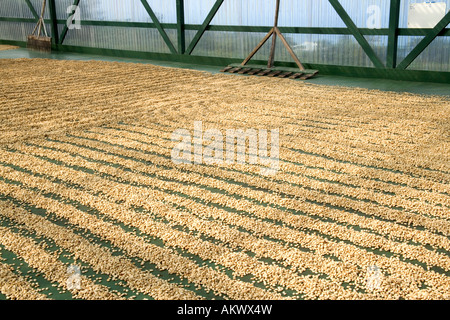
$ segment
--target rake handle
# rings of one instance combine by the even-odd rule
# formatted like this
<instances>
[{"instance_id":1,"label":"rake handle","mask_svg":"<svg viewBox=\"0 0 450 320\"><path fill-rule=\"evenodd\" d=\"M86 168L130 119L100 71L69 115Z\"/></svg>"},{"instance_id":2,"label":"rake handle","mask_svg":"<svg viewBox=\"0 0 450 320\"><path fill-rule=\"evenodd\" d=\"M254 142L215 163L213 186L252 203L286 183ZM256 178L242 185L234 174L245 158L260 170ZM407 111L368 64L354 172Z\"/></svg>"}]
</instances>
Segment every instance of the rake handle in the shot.
<instances>
[{"instance_id":1,"label":"rake handle","mask_svg":"<svg viewBox=\"0 0 450 320\"><path fill-rule=\"evenodd\" d=\"M41 13L41 18L43 18L45 13L46 1L47 0L43 0L43 3Z\"/></svg>"},{"instance_id":2,"label":"rake handle","mask_svg":"<svg viewBox=\"0 0 450 320\"><path fill-rule=\"evenodd\" d=\"M41 30L43 26L45 34L47 37L47 33L45 27L44 17L46 4L46 0L43 0L42 8L41 10L41 14L37 25L38 29L37 37L38 36L39 38L41 34ZM36 30L36 28L35 29L33 32L33 35Z\"/></svg>"},{"instance_id":3,"label":"rake handle","mask_svg":"<svg viewBox=\"0 0 450 320\"><path fill-rule=\"evenodd\" d=\"M280 0L276 0L276 5L275 16L274 27L277 27L278 25L279 16L280 4Z\"/></svg>"},{"instance_id":4,"label":"rake handle","mask_svg":"<svg viewBox=\"0 0 450 320\"><path fill-rule=\"evenodd\" d=\"M268 68L272 68L274 65L275 53L276 47L276 43L277 33L275 32L274 31L273 36L272 43L270 52L268 64ZM275 31L278 25L279 15L280 4L280 0L276 0L275 19L274 23L274 27Z\"/></svg>"}]
</instances>

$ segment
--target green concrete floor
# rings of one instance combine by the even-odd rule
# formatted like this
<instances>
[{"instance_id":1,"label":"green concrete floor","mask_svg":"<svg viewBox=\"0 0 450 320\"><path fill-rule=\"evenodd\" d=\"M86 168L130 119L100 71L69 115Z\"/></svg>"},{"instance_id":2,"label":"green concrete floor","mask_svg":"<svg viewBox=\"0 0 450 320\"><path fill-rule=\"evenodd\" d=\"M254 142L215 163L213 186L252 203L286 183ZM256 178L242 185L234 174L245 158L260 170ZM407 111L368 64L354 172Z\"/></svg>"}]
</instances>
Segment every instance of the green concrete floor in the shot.
<instances>
[{"instance_id":1,"label":"green concrete floor","mask_svg":"<svg viewBox=\"0 0 450 320\"><path fill-rule=\"evenodd\" d=\"M339 76L319 75L314 78L307 81L308 83L328 85L365 88L370 89L374 89L386 91L405 92L418 94L450 96L450 84L419 82L400 81L381 79L357 78ZM127 58L62 52L42 53L28 50L24 48L19 49L0 51L0 59L27 58L47 58L61 60L92 60L139 63L151 64L169 67L192 69L216 73L220 72L221 67L215 66L189 64L185 63L162 61Z\"/></svg>"}]
</instances>

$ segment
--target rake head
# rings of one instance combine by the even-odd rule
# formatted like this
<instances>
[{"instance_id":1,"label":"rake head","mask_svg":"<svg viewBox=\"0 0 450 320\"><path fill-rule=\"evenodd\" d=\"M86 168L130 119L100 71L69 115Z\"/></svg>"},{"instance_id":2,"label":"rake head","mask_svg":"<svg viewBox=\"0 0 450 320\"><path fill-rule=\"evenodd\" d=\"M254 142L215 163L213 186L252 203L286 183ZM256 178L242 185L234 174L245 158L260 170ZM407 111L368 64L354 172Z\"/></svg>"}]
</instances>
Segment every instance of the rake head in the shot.
<instances>
[{"instance_id":1,"label":"rake head","mask_svg":"<svg viewBox=\"0 0 450 320\"><path fill-rule=\"evenodd\" d=\"M227 67L221 70L221 72L252 75L283 78L306 80L311 78L318 74L319 70L312 70L308 69L300 70L296 68L278 67L267 68L267 66L257 65L248 65L236 64L232 64Z\"/></svg>"},{"instance_id":2,"label":"rake head","mask_svg":"<svg viewBox=\"0 0 450 320\"><path fill-rule=\"evenodd\" d=\"M51 50L52 38L48 37L42 36L29 35L27 41L27 48L38 51L43 52L51 52Z\"/></svg>"}]
</instances>

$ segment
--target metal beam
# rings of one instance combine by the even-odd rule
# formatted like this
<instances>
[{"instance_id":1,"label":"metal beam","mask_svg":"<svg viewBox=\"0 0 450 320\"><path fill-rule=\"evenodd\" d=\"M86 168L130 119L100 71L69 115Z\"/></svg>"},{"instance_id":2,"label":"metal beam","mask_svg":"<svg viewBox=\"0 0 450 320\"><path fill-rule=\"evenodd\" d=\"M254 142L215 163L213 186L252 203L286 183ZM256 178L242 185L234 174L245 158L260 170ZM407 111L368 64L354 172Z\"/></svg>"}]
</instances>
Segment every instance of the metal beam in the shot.
<instances>
[{"instance_id":1,"label":"metal beam","mask_svg":"<svg viewBox=\"0 0 450 320\"><path fill-rule=\"evenodd\" d=\"M66 22L60 37L59 38L59 44L62 44L64 41L68 31L68 26ZM80 2L80 0L74 0L73 6L78 6ZM73 10L71 14L74 14L74 12Z\"/></svg>"},{"instance_id":2,"label":"metal beam","mask_svg":"<svg viewBox=\"0 0 450 320\"><path fill-rule=\"evenodd\" d=\"M184 54L186 48L185 33L185 25L184 4L184 0L176 0L177 20L177 27L178 49L178 53L180 54Z\"/></svg>"},{"instance_id":3,"label":"metal beam","mask_svg":"<svg viewBox=\"0 0 450 320\"><path fill-rule=\"evenodd\" d=\"M347 28L332 28L310 27L278 27L280 31L284 34L292 33L297 34L353 35ZM269 32L274 27L266 26L253 26L231 25L209 25L206 30L211 31L242 32L265 33ZM151 22L138 22L108 21L83 20L80 25L104 26L119 27L146 28L156 28L155 24ZM417 28L398 28L398 36L426 36L431 29ZM376 36L389 36L389 28L375 29L359 28L360 33L363 35ZM32 23L37 21L33 18L0 17L0 21L11 22L19 22ZM176 23L160 23L164 29L169 29L176 30L178 27ZM185 30L198 31L202 25L189 24L185 24ZM447 28L438 34L438 37L450 37L450 29ZM58 19L57 24L65 24L66 20ZM51 23L51 19L45 19L45 23Z\"/></svg>"},{"instance_id":4,"label":"metal beam","mask_svg":"<svg viewBox=\"0 0 450 320\"><path fill-rule=\"evenodd\" d=\"M387 56L387 60L386 64L387 68L395 68L397 63L398 34L399 20L400 12L401 0L391 0L390 3L389 31L388 39Z\"/></svg>"},{"instance_id":5,"label":"metal beam","mask_svg":"<svg viewBox=\"0 0 450 320\"><path fill-rule=\"evenodd\" d=\"M362 48L374 65L375 67L379 68L383 68L385 67L372 48L366 39L361 33L358 28L347 13L338 0L329 0L330 3L346 25Z\"/></svg>"},{"instance_id":6,"label":"metal beam","mask_svg":"<svg viewBox=\"0 0 450 320\"><path fill-rule=\"evenodd\" d=\"M52 41L53 44L58 44L59 42L58 28L56 12L55 0L49 0L50 17L51 21L51 25Z\"/></svg>"},{"instance_id":7,"label":"metal beam","mask_svg":"<svg viewBox=\"0 0 450 320\"><path fill-rule=\"evenodd\" d=\"M216 2L207 16L203 23L201 27L194 37L185 53L186 54L190 55L193 51L201 38L205 32L207 28L211 22L224 1L225 0L216 0Z\"/></svg>"},{"instance_id":8,"label":"metal beam","mask_svg":"<svg viewBox=\"0 0 450 320\"><path fill-rule=\"evenodd\" d=\"M151 8L147 1L148 0L141 0L141 2L149 15L163 39L172 54L177 54L177 52L170 39L165 31L161 25L154 12Z\"/></svg>"},{"instance_id":9,"label":"metal beam","mask_svg":"<svg viewBox=\"0 0 450 320\"><path fill-rule=\"evenodd\" d=\"M36 20L40 20L38 19L40 18L38 14L31 3L30 0L25 0L26 3Z\"/></svg>"},{"instance_id":10,"label":"metal beam","mask_svg":"<svg viewBox=\"0 0 450 320\"><path fill-rule=\"evenodd\" d=\"M398 65L397 69L405 69L424 51L439 34L443 31L450 22L450 10L441 20L419 43L402 62Z\"/></svg>"}]
</instances>

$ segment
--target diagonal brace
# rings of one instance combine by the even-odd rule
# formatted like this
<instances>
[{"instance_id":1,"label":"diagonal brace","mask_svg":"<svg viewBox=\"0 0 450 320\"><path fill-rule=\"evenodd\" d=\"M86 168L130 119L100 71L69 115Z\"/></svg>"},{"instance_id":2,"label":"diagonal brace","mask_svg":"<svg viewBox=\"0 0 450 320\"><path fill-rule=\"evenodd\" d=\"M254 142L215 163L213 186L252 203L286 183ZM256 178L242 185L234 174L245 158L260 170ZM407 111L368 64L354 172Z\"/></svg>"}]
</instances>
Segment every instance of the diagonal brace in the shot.
<instances>
[{"instance_id":1,"label":"diagonal brace","mask_svg":"<svg viewBox=\"0 0 450 320\"><path fill-rule=\"evenodd\" d=\"M177 51L173 45L170 39L157 18L154 12L151 8L147 1L148 0L141 0L141 2L149 15L163 39L172 54L177 54Z\"/></svg>"},{"instance_id":2,"label":"diagonal brace","mask_svg":"<svg viewBox=\"0 0 450 320\"><path fill-rule=\"evenodd\" d=\"M279 27L276 27L274 28L275 32L281 40L288 52L291 56L301 71L305 70L304 66L302 64L290 46L285 38L281 32L278 28Z\"/></svg>"},{"instance_id":3,"label":"diagonal brace","mask_svg":"<svg viewBox=\"0 0 450 320\"><path fill-rule=\"evenodd\" d=\"M193 52L199 41L205 32L211 22L224 1L225 0L217 0L213 7L207 16L202 25L194 37L185 53L189 55Z\"/></svg>"},{"instance_id":4,"label":"diagonal brace","mask_svg":"<svg viewBox=\"0 0 450 320\"><path fill-rule=\"evenodd\" d=\"M241 64L243 66L245 66L253 57L262 47L270 38L274 33L275 32L274 28L272 28L254 49L249 55Z\"/></svg>"},{"instance_id":5,"label":"diagonal brace","mask_svg":"<svg viewBox=\"0 0 450 320\"><path fill-rule=\"evenodd\" d=\"M67 23L66 23L59 38L59 44L62 44L64 41L68 31L68 27ZM81 0L74 0L73 6L77 7L79 5L80 1ZM73 12L72 13L73 15Z\"/></svg>"},{"instance_id":6,"label":"diagonal brace","mask_svg":"<svg viewBox=\"0 0 450 320\"><path fill-rule=\"evenodd\" d=\"M439 34L443 31L450 22L450 10L439 23L425 36L409 54L397 67L399 69L405 69L424 51Z\"/></svg>"},{"instance_id":7,"label":"diagonal brace","mask_svg":"<svg viewBox=\"0 0 450 320\"><path fill-rule=\"evenodd\" d=\"M385 67L374 51L373 49L366 39L361 33L358 28L347 13L338 0L329 0L330 3L341 18L362 48L374 65L375 67L379 68L383 68Z\"/></svg>"},{"instance_id":8,"label":"diagonal brace","mask_svg":"<svg viewBox=\"0 0 450 320\"><path fill-rule=\"evenodd\" d=\"M33 15L36 20L39 20L40 18L38 14L31 3L30 0L25 0L26 3Z\"/></svg>"}]
</instances>

